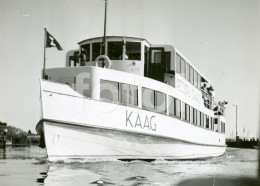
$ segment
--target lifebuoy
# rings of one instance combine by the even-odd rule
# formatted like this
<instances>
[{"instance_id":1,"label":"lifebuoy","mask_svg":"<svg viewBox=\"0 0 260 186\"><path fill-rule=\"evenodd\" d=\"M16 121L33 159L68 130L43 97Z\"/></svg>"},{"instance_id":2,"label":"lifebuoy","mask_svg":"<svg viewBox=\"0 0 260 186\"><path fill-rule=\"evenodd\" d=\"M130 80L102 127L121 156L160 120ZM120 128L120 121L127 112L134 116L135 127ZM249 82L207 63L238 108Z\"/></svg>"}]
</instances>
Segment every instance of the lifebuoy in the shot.
<instances>
[{"instance_id":1,"label":"lifebuoy","mask_svg":"<svg viewBox=\"0 0 260 186\"><path fill-rule=\"evenodd\" d=\"M95 66L99 67L98 66L98 64L99 60L104 59L105 63L104 69L105 68L110 68L111 64L111 62L109 58L107 58L109 57L105 55L102 55L98 56L95 60Z\"/></svg>"}]
</instances>

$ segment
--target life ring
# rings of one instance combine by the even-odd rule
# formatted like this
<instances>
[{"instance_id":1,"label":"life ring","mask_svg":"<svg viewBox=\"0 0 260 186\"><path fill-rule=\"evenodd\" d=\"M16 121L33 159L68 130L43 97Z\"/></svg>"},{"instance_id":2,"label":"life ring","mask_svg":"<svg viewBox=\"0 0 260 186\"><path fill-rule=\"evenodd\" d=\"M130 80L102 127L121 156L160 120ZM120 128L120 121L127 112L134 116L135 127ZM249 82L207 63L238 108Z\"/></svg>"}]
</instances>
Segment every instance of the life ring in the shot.
<instances>
[{"instance_id":1,"label":"life ring","mask_svg":"<svg viewBox=\"0 0 260 186\"><path fill-rule=\"evenodd\" d=\"M102 59L105 61L105 65L104 68L110 68L111 64L111 62L109 58L107 58L109 57L105 55L102 55L98 56L95 60L95 66L99 67L98 66L98 62Z\"/></svg>"}]
</instances>

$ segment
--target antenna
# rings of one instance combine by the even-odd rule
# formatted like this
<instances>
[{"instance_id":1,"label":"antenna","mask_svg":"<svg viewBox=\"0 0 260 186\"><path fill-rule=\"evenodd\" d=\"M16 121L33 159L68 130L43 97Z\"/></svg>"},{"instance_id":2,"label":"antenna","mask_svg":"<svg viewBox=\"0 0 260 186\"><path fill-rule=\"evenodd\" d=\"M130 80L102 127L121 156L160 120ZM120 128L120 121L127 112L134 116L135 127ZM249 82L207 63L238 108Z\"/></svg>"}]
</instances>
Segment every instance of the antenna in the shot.
<instances>
[{"instance_id":1,"label":"antenna","mask_svg":"<svg viewBox=\"0 0 260 186\"><path fill-rule=\"evenodd\" d=\"M105 0L105 8L104 23L104 34L102 42L102 45L101 54L104 55L106 54L106 50L105 52L106 48L106 19L107 15L106 17L107 13L107 0Z\"/></svg>"}]
</instances>

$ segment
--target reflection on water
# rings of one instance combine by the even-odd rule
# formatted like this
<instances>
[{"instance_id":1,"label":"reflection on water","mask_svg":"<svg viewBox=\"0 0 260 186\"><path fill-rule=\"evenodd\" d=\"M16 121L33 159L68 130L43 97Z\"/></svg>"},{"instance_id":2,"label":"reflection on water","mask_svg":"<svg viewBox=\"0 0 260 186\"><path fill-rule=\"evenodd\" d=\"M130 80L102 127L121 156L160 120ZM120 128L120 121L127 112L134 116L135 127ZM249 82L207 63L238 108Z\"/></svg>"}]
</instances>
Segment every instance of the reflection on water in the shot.
<instances>
[{"instance_id":1,"label":"reflection on water","mask_svg":"<svg viewBox=\"0 0 260 186\"><path fill-rule=\"evenodd\" d=\"M46 157L45 150L37 147L10 148L4 151L0 148L0 173L1 185L43 185L47 186L52 185L135 185L175 185L184 179L203 177L221 177L234 178L240 176L256 177L257 173L257 159L258 151L254 149L237 149L231 148L227 150L228 155L221 156L221 157L204 160L199 160L193 161L189 160L183 161L173 161L157 160L152 162L138 161L127 162L119 161L107 161L93 160L91 161L82 159L76 160L70 160L53 162L49 162Z\"/></svg>"}]
</instances>

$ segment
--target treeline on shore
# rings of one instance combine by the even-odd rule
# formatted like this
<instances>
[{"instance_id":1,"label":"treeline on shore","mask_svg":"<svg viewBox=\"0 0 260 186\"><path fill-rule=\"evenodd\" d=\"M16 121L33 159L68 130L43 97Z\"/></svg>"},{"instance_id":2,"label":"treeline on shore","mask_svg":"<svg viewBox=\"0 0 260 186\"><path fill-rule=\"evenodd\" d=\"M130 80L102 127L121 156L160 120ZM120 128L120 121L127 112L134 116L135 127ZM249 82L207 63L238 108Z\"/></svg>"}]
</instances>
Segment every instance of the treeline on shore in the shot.
<instances>
[{"instance_id":1,"label":"treeline on shore","mask_svg":"<svg viewBox=\"0 0 260 186\"><path fill-rule=\"evenodd\" d=\"M7 124L2 122L0 122L0 142L3 143L3 141L8 142L12 142L10 143L14 146L25 146L33 144L37 144L38 145L40 139L38 135L30 133L32 132L30 131L26 132L19 128L18 128L11 126L7 126Z\"/></svg>"},{"instance_id":2,"label":"treeline on shore","mask_svg":"<svg viewBox=\"0 0 260 186\"><path fill-rule=\"evenodd\" d=\"M236 140L227 140L226 144L227 144L228 147L246 148L258 148L259 146L259 139L252 138L250 139L242 139L238 137L237 138Z\"/></svg>"}]
</instances>

